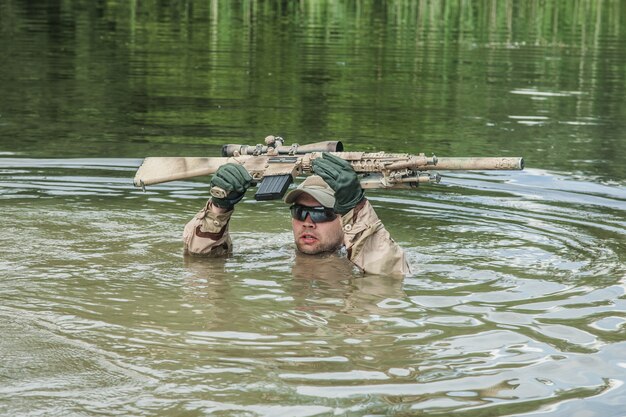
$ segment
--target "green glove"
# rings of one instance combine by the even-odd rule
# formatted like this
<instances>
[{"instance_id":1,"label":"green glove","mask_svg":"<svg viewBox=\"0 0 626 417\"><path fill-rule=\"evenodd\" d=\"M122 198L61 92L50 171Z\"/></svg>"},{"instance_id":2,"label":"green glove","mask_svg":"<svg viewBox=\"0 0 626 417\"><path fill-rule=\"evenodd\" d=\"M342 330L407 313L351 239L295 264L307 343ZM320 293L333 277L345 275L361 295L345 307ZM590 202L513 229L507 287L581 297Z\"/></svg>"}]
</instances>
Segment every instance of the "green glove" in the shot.
<instances>
[{"instance_id":1,"label":"green glove","mask_svg":"<svg viewBox=\"0 0 626 417\"><path fill-rule=\"evenodd\" d=\"M247 189L251 185L252 178L245 168L240 164L230 163L220 166L212 178L210 183L212 188L217 187L221 188L227 195L216 197L212 189L212 202L219 207L230 210L243 198Z\"/></svg>"},{"instance_id":2,"label":"green glove","mask_svg":"<svg viewBox=\"0 0 626 417\"><path fill-rule=\"evenodd\" d=\"M324 151L321 158L317 158L312 161L312 168L313 172L321 177L335 192L335 211L342 215L353 209L364 197L364 192L360 184L357 174L348 162L338 157Z\"/></svg>"}]
</instances>

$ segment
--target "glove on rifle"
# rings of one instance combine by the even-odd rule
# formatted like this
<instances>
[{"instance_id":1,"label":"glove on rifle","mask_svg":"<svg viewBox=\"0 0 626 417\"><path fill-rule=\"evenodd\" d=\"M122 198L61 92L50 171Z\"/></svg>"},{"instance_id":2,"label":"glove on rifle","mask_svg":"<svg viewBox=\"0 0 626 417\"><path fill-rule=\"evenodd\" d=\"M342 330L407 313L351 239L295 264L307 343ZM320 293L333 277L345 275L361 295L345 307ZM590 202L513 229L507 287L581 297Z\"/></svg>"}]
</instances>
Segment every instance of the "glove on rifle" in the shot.
<instances>
[{"instance_id":1,"label":"glove on rifle","mask_svg":"<svg viewBox=\"0 0 626 417\"><path fill-rule=\"evenodd\" d=\"M364 192L360 184L359 178L350 164L346 161L325 151L320 158L313 159L312 166L313 172L321 177L334 191L336 200L334 210L341 215L345 214L354 208L364 197Z\"/></svg>"},{"instance_id":2,"label":"glove on rifle","mask_svg":"<svg viewBox=\"0 0 626 417\"><path fill-rule=\"evenodd\" d=\"M245 168L239 164L229 163L218 168L211 180L211 187L218 187L222 189L226 192L226 197L222 198L212 197L211 201L220 208L231 210L244 196L247 189L251 185L252 178Z\"/></svg>"}]
</instances>

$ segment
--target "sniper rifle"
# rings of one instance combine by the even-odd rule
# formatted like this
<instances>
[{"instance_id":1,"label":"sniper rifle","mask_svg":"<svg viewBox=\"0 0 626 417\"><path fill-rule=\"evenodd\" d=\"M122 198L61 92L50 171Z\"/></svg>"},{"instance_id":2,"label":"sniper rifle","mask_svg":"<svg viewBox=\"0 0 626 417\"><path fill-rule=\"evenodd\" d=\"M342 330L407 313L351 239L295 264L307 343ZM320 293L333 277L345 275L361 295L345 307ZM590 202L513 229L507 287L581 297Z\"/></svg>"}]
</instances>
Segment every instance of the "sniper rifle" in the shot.
<instances>
[{"instance_id":1,"label":"sniper rifle","mask_svg":"<svg viewBox=\"0 0 626 417\"><path fill-rule=\"evenodd\" d=\"M268 136L265 140L265 145L259 144L255 146L230 144L222 146L222 157L146 157L137 171L133 181L135 186L144 188L148 185L212 174L221 166L227 163L241 164L251 175L254 183L260 183L255 196L255 200L269 200L281 198L295 177L312 174L312 161L321 156L322 152L329 152L349 162L357 174L361 174L361 184L363 188L408 188L415 187L422 183L439 183L441 176L433 170L522 170L525 164L522 157L442 157L396 153L374 152L344 152L341 141L327 141L304 145L285 145L282 137ZM214 186L210 192L215 197L224 197L226 192Z\"/></svg>"}]
</instances>

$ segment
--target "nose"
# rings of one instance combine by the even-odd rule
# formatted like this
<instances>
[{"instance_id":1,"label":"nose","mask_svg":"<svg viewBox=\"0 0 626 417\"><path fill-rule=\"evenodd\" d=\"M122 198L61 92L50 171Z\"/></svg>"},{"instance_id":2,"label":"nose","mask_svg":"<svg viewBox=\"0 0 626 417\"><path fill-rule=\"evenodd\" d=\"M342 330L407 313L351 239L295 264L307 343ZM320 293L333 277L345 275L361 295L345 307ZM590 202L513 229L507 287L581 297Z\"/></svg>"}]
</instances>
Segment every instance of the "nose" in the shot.
<instances>
[{"instance_id":1,"label":"nose","mask_svg":"<svg viewBox=\"0 0 626 417\"><path fill-rule=\"evenodd\" d=\"M310 214L307 214L303 222L303 226L312 228L316 227L315 221L314 223L312 220Z\"/></svg>"}]
</instances>

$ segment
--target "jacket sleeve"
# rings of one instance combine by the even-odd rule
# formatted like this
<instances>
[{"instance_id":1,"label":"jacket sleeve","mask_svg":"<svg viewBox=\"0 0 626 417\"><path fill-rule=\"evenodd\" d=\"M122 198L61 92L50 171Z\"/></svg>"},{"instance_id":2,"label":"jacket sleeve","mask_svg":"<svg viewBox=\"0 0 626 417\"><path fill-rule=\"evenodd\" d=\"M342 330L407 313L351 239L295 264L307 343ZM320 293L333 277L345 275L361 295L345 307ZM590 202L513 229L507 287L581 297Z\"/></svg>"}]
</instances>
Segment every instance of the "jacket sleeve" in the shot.
<instances>
[{"instance_id":1,"label":"jacket sleeve","mask_svg":"<svg viewBox=\"0 0 626 417\"><path fill-rule=\"evenodd\" d=\"M232 242L228 230L229 223L233 210L222 214L214 214L211 209L211 201L209 200L203 209L194 216L186 225L183 232L184 252L186 254L210 257L217 257L226 255L230 253L232 249Z\"/></svg>"},{"instance_id":2,"label":"jacket sleeve","mask_svg":"<svg viewBox=\"0 0 626 417\"><path fill-rule=\"evenodd\" d=\"M348 258L366 273L377 274L404 275L411 272L403 250L390 236L367 199L364 199L360 204L341 218L342 225L344 232L344 243L348 252Z\"/></svg>"}]
</instances>

